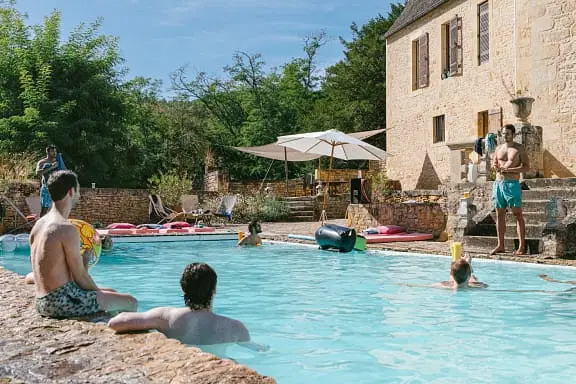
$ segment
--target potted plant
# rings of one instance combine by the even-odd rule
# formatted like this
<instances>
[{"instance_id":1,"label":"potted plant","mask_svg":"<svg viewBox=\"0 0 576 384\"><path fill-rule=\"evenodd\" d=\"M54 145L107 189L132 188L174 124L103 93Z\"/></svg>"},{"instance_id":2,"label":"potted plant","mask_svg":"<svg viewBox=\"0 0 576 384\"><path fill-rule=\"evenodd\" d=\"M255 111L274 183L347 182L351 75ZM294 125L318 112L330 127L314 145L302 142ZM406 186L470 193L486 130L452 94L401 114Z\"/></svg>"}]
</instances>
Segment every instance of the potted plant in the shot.
<instances>
[{"instance_id":1,"label":"potted plant","mask_svg":"<svg viewBox=\"0 0 576 384\"><path fill-rule=\"evenodd\" d=\"M530 116L532 109L532 105L535 99L531 97L522 96L522 91L518 89L517 93L517 97L516 97L510 101L512 103L514 116L522 122L527 122L527 118Z\"/></svg>"}]
</instances>

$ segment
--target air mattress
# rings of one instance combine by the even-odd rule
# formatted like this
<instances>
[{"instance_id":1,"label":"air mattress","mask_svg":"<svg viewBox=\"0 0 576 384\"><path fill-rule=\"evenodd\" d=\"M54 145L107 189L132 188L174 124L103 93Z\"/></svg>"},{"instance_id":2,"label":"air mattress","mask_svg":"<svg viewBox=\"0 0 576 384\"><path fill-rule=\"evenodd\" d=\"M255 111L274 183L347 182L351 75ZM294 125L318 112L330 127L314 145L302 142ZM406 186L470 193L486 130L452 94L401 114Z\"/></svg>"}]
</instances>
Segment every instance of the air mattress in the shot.
<instances>
[{"instance_id":1,"label":"air mattress","mask_svg":"<svg viewBox=\"0 0 576 384\"><path fill-rule=\"evenodd\" d=\"M335 249L339 250L341 252L349 252L353 250L356 240L356 233L355 229L333 224L326 224L318 229L315 234L316 241L322 250Z\"/></svg>"},{"instance_id":2,"label":"air mattress","mask_svg":"<svg viewBox=\"0 0 576 384\"><path fill-rule=\"evenodd\" d=\"M433 239L433 235L425 233L397 233L395 234L367 234L363 235L366 239L367 243L378 243L399 242L420 241L425 240L429 240Z\"/></svg>"}]
</instances>

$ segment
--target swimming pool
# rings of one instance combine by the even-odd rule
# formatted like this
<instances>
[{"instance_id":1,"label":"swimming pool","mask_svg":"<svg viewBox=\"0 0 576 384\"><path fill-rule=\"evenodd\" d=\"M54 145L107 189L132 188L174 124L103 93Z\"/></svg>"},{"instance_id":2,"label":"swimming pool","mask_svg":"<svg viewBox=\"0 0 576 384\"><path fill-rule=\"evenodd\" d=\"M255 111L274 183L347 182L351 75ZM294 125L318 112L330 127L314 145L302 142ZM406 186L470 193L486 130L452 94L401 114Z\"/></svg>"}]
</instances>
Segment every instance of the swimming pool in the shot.
<instances>
[{"instance_id":1,"label":"swimming pool","mask_svg":"<svg viewBox=\"0 0 576 384\"><path fill-rule=\"evenodd\" d=\"M457 292L400 286L395 283L427 284L446 279L449 266L449 258L398 254L357 253L339 254L299 246L267 244L260 249L238 249L231 240L218 243L204 242L117 244L112 253L103 254L98 265L90 271L98 284L134 294L140 301L140 311L161 305L183 306L179 285L179 278L184 266L192 261L204 261L213 266L220 277L214 305L216 312L239 319L247 325L254 341L270 346L269 352L259 353L235 346L228 349L227 355L265 375L273 376L279 383L444 383L448 382L531 383L571 383L576 374L576 294L523 293L497 292L496 289L543 289L561 291L571 286L548 283L536 277L540 273L547 273L559 279L574 279L574 269L505 263L475 261L476 276L490 285L489 289ZM27 254L2 254L0 264L22 275L30 270Z\"/></svg>"}]
</instances>

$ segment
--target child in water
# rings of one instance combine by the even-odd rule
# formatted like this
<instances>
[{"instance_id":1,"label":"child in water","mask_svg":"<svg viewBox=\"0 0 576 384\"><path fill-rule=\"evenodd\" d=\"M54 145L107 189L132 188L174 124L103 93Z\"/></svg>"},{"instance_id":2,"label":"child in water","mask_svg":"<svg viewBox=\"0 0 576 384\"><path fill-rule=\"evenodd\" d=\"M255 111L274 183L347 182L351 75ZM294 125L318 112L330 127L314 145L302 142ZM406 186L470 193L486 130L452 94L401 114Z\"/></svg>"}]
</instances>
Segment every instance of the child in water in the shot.
<instances>
[{"instance_id":1,"label":"child in water","mask_svg":"<svg viewBox=\"0 0 576 384\"><path fill-rule=\"evenodd\" d=\"M449 280L435 284L436 287L441 288L455 289L478 288L486 288L488 284L478 281L477 279L473 274L473 270L471 265L472 259L469 254L465 254L465 256L456 261L451 263L450 274Z\"/></svg>"},{"instance_id":2,"label":"child in water","mask_svg":"<svg viewBox=\"0 0 576 384\"><path fill-rule=\"evenodd\" d=\"M253 219L248 226L248 230L250 234L247 236L243 237L243 239L238 242L238 246L262 246L262 240L258 234L262 232L261 227L257 219Z\"/></svg>"}]
</instances>

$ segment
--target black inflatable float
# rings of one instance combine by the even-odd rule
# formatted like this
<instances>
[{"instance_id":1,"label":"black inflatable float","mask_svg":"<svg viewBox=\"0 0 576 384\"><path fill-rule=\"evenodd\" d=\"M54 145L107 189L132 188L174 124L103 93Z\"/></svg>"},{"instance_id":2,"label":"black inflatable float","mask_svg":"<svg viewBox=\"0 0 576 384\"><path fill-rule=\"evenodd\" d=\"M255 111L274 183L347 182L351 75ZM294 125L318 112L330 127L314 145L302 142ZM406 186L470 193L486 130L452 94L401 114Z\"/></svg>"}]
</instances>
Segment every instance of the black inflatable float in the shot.
<instances>
[{"instance_id":1,"label":"black inflatable float","mask_svg":"<svg viewBox=\"0 0 576 384\"><path fill-rule=\"evenodd\" d=\"M337 249L341 252L349 252L353 250L356 242L356 233L355 229L333 224L326 224L318 229L315 234L316 241L322 250L333 249Z\"/></svg>"}]
</instances>

